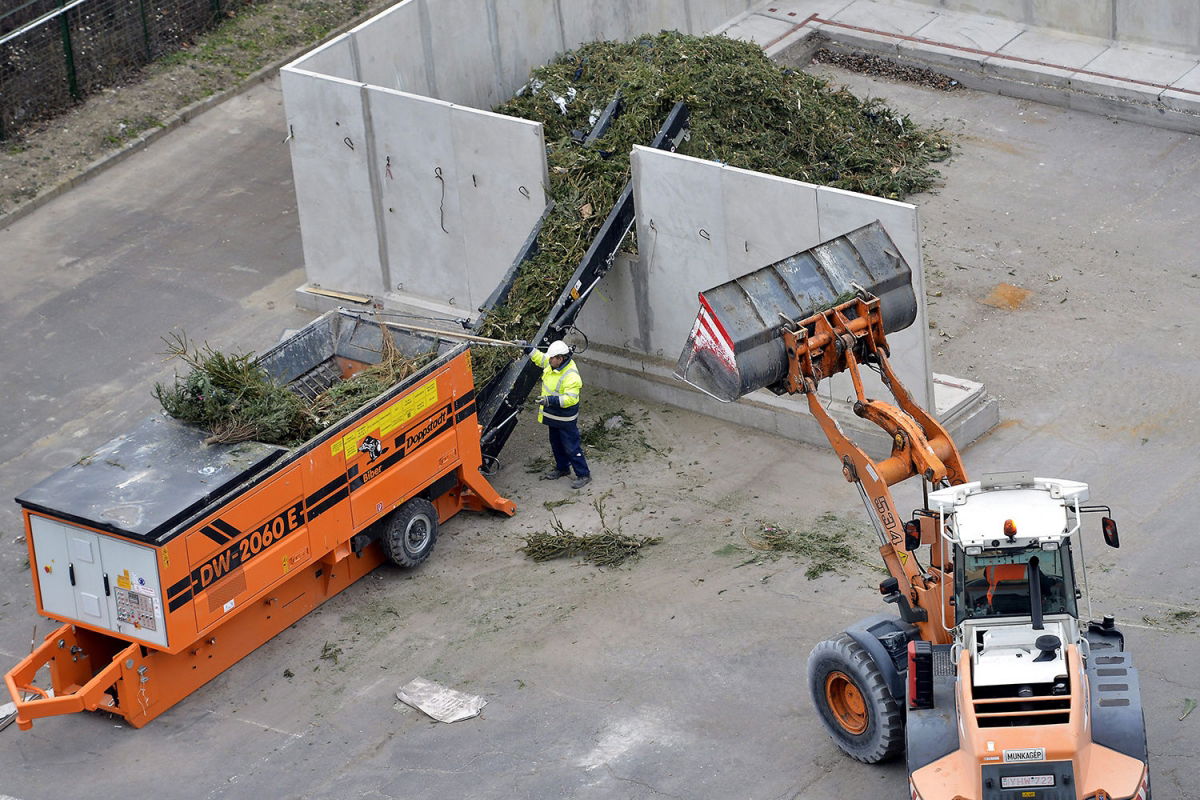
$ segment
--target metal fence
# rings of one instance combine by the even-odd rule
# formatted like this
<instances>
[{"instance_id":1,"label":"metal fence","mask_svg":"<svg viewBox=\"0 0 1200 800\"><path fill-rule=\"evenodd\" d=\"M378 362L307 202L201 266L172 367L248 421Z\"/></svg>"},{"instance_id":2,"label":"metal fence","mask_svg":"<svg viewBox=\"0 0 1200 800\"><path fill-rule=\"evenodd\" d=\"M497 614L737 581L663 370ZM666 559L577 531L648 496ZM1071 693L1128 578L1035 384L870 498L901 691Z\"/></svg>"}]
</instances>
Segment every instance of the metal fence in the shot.
<instances>
[{"instance_id":1,"label":"metal fence","mask_svg":"<svg viewBox=\"0 0 1200 800\"><path fill-rule=\"evenodd\" d=\"M0 141L29 123L55 115L99 88L117 83L144 65L190 41L195 34L213 25L224 12L245 4L246 0L0 0L0 8L11 4L13 8L0 12Z\"/></svg>"}]
</instances>

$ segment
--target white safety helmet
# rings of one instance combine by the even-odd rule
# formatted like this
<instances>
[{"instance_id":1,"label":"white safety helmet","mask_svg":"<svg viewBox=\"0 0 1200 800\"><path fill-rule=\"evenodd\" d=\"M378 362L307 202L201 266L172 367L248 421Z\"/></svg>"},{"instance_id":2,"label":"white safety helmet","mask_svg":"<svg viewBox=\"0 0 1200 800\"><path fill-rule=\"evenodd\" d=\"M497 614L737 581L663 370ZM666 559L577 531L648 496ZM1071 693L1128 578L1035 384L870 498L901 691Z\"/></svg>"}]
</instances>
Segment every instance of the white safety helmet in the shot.
<instances>
[{"instance_id":1,"label":"white safety helmet","mask_svg":"<svg viewBox=\"0 0 1200 800\"><path fill-rule=\"evenodd\" d=\"M547 357L564 356L568 356L570 353L570 349L564 341L560 340L556 340L550 344L546 352Z\"/></svg>"}]
</instances>

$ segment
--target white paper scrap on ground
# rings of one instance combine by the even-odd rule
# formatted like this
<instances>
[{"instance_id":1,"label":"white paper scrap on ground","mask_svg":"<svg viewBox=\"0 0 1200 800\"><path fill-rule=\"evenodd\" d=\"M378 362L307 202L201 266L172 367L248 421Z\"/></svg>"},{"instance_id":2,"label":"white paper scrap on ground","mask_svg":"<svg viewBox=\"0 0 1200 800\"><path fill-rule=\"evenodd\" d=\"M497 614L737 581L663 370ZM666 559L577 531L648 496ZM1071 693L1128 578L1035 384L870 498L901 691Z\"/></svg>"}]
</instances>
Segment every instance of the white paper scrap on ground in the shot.
<instances>
[{"instance_id":1,"label":"white paper scrap on ground","mask_svg":"<svg viewBox=\"0 0 1200 800\"><path fill-rule=\"evenodd\" d=\"M448 723L468 719L478 715L487 701L480 696L463 693L422 678L415 678L397 691L397 698L404 703L420 710L439 721Z\"/></svg>"}]
</instances>

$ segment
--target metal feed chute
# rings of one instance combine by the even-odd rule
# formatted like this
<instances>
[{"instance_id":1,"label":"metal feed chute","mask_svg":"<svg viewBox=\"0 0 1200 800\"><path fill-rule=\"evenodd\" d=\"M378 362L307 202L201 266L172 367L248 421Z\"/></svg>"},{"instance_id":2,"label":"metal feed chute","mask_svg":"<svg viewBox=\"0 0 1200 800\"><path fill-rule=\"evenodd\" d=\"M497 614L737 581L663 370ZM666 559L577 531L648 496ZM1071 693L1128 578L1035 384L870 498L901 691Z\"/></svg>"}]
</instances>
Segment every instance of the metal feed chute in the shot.
<instances>
[{"instance_id":1,"label":"metal feed chute","mask_svg":"<svg viewBox=\"0 0 1200 800\"><path fill-rule=\"evenodd\" d=\"M850 298L859 288L879 299L884 325L888 333L906 328L916 319L917 307L909 266L881 224L877 221L700 293L700 311L674 372L677 377L726 403L765 386L781 392L780 383L787 375L788 359L780 332L781 325L801 322L814 314Z\"/></svg>"}]
</instances>

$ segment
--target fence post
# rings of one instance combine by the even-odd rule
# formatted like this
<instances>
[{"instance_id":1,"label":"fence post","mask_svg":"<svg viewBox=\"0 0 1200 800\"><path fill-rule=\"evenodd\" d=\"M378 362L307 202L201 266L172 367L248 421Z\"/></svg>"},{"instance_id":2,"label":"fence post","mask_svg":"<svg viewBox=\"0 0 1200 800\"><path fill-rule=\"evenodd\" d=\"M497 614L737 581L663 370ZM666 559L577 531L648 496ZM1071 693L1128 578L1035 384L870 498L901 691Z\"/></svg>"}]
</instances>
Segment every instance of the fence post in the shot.
<instances>
[{"instance_id":1,"label":"fence post","mask_svg":"<svg viewBox=\"0 0 1200 800\"><path fill-rule=\"evenodd\" d=\"M139 9L142 26L146 55L146 62L148 63L153 60L150 32L149 31L146 12L145 0L138 0Z\"/></svg>"},{"instance_id":2,"label":"fence post","mask_svg":"<svg viewBox=\"0 0 1200 800\"><path fill-rule=\"evenodd\" d=\"M81 96L79 90L73 53L73 49L70 30L65 9L59 15L61 35L63 45L69 92L74 100L80 100ZM58 0L60 9L65 6L66 0Z\"/></svg>"}]
</instances>

